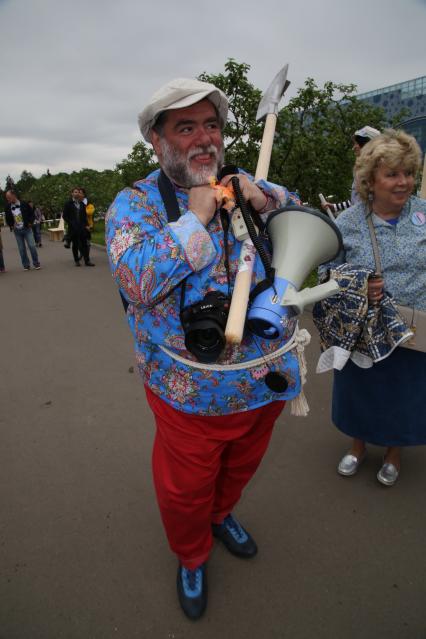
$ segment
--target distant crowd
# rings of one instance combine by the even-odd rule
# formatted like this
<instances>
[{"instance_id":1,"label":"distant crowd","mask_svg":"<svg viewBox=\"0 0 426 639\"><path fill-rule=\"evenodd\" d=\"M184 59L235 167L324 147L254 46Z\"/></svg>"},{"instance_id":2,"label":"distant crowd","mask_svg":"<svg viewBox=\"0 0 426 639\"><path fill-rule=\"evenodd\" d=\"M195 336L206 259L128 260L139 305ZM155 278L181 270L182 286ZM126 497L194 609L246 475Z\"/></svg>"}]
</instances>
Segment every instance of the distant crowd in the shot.
<instances>
[{"instance_id":1,"label":"distant crowd","mask_svg":"<svg viewBox=\"0 0 426 639\"><path fill-rule=\"evenodd\" d=\"M41 266L37 249L42 247L42 238L41 227L45 219L42 209L32 202L22 200L14 189L6 190L5 222L15 237L23 269L28 272L31 268L31 262L34 269L39 270ZM75 265L80 267L82 258L85 265L91 267L96 266L90 259L90 247L91 231L93 227L92 215L94 208L88 201L84 187L74 187L71 192L71 198L64 204L62 216L67 228L64 237L64 244L65 248L71 248ZM3 251L0 225L0 273L5 273L6 269Z\"/></svg>"}]
</instances>

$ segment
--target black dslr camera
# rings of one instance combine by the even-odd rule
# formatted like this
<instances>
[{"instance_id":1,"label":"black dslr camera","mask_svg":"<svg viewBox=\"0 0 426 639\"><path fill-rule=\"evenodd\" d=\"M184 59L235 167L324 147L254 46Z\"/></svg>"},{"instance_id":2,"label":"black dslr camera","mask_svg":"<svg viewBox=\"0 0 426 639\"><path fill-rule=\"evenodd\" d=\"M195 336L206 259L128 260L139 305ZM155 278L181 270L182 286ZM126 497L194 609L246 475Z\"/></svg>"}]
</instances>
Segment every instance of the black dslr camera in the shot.
<instances>
[{"instance_id":1,"label":"black dslr camera","mask_svg":"<svg viewBox=\"0 0 426 639\"><path fill-rule=\"evenodd\" d=\"M226 342L224 334L230 305L230 298L226 295L217 291L210 291L205 295L204 299L189 306L182 309L180 313L180 318L185 336L185 345L188 351L192 353L200 362L207 363L215 362L223 351Z\"/></svg>"}]
</instances>

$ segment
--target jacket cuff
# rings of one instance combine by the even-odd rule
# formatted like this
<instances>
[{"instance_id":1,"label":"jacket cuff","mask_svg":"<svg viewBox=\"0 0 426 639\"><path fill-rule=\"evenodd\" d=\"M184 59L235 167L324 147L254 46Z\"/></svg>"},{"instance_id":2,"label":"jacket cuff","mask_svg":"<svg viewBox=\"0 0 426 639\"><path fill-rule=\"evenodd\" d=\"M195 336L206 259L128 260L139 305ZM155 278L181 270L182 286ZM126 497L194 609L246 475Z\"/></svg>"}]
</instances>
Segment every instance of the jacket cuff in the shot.
<instances>
[{"instance_id":1,"label":"jacket cuff","mask_svg":"<svg viewBox=\"0 0 426 639\"><path fill-rule=\"evenodd\" d=\"M186 260L195 272L199 271L213 261L216 255L216 250L209 233L192 211L188 211L175 222L169 223L170 232L180 244L185 254Z\"/></svg>"}]
</instances>

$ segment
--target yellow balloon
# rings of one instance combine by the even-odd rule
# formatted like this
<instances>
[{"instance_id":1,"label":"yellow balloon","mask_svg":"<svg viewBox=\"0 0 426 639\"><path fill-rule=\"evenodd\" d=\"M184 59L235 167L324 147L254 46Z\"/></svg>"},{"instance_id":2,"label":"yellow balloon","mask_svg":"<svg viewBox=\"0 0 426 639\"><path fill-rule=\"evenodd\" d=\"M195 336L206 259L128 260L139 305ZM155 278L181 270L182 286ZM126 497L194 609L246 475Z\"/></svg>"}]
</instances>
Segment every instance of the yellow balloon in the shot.
<instances>
[{"instance_id":1,"label":"yellow balloon","mask_svg":"<svg viewBox=\"0 0 426 639\"><path fill-rule=\"evenodd\" d=\"M88 204L86 207L86 213L91 214L93 214L95 209L94 205L92 204Z\"/></svg>"}]
</instances>

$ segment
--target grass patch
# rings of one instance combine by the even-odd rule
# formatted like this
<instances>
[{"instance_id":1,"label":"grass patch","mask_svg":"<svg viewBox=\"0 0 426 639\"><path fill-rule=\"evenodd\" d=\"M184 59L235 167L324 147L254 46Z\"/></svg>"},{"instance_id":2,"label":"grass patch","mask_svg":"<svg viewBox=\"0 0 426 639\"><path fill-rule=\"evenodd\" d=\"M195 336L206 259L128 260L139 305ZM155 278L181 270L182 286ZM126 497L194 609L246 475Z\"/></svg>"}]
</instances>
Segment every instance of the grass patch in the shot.
<instances>
[{"instance_id":1,"label":"grass patch","mask_svg":"<svg viewBox=\"0 0 426 639\"><path fill-rule=\"evenodd\" d=\"M315 271L312 271L303 284L302 288L313 287L317 285L318 283L317 269L313 270Z\"/></svg>"},{"instance_id":2,"label":"grass patch","mask_svg":"<svg viewBox=\"0 0 426 639\"><path fill-rule=\"evenodd\" d=\"M91 234L91 243L97 244L105 246L105 222L102 218L102 220L98 220L94 222L94 228Z\"/></svg>"}]
</instances>

